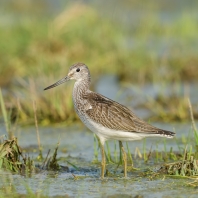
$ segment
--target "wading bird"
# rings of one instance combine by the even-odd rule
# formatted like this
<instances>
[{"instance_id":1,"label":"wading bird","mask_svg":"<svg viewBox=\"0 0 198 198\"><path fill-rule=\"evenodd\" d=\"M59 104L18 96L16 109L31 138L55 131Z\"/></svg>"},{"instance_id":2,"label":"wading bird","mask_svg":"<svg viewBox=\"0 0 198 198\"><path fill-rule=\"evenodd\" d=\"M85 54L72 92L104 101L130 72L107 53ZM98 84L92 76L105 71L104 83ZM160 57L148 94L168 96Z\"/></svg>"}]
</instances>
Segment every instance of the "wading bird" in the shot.
<instances>
[{"instance_id":1,"label":"wading bird","mask_svg":"<svg viewBox=\"0 0 198 198\"><path fill-rule=\"evenodd\" d=\"M121 141L128 141L139 140L146 137L163 137L172 138L176 133L154 127L142 120L138 117L130 110L126 107L98 93L89 90L91 78L89 69L85 64L81 63L76 63L70 67L69 71L67 76L57 82L46 88L44 90L50 89L70 80L75 80L73 91L73 97L72 95L75 110L78 115L83 123L93 132L97 135L100 141L101 153L102 157L101 168L101 178L104 179L105 165L106 165L105 156L104 145L106 140L118 140L123 153L124 169L124 176L127 177L127 156Z\"/></svg>"}]
</instances>

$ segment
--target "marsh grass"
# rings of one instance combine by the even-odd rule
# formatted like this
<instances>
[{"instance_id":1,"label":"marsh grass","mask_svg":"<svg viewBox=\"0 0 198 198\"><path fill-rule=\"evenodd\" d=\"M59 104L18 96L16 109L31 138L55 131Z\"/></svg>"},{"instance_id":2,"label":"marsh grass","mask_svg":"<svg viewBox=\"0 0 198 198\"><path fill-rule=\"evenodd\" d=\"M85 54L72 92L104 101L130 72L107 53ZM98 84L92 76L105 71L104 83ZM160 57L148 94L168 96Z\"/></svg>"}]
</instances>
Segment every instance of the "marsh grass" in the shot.
<instances>
[{"instance_id":1,"label":"marsh grass","mask_svg":"<svg viewBox=\"0 0 198 198\"><path fill-rule=\"evenodd\" d=\"M3 140L1 144L0 145L0 168L11 171L21 173L31 173L36 169L34 169L35 167L33 162L29 157L23 156L23 155L22 151L17 142L17 140L18 139L14 138L10 140ZM21 159L22 157L22 161Z\"/></svg>"},{"instance_id":2,"label":"marsh grass","mask_svg":"<svg viewBox=\"0 0 198 198\"><path fill-rule=\"evenodd\" d=\"M43 160L42 148L41 144L39 131L38 126L37 116L36 111L37 111L36 106L36 104L34 100L33 102L33 108L34 112L35 124L36 130L37 140L38 144L39 154L37 158L37 159L42 160Z\"/></svg>"},{"instance_id":3,"label":"marsh grass","mask_svg":"<svg viewBox=\"0 0 198 198\"><path fill-rule=\"evenodd\" d=\"M193 137L194 143L194 149L192 149L192 146L188 146L188 144L191 145L190 143L187 144L184 150L184 152L182 156L183 159L179 161L175 162L165 165L165 167L167 171L167 173L171 175L182 176L194 176L198 177L198 134L197 127L196 127L193 115L192 106L189 98L188 97L188 102L191 119L194 138ZM189 149L187 148L190 147ZM197 178L196 179L197 181Z\"/></svg>"},{"instance_id":4,"label":"marsh grass","mask_svg":"<svg viewBox=\"0 0 198 198\"><path fill-rule=\"evenodd\" d=\"M0 169L3 169L19 173L23 173L30 174L34 172L35 172L36 168L34 164L34 160L32 159L28 156L24 156L22 150L18 144L17 139L17 138L13 136L13 133L11 133L11 118L8 114L6 109L2 94L0 89L0 97L1 109L3 113L6 130L8 134L9 139L5 139L4 141L4 136L1 137L0 142ZM60 167L57 160L57 153L59 145L59 142L56 147L52 156L48 158L49 154L49 152L46 157L46 158L43 162L42 168L44 169L51 170L60 170ZM37 118L36 105L34 100L33 102L33 106L35 122L36 131L38 144L38 148L39 154L37 158L39 161L43 160L42 154L42 150L39 132Z\"/></svg>"},{"instance_id":5,"label":"marsh grass","mask_svg":"<svg viewBox=\"0 0 198 198\"><path fill-rule=\"evenodd\" d=\"M189 98L188 97L188 101L189 107L190 115L192 123L193 133L194 131L194 137L196 145L196 149L197 151L198 143L198 131L195 123L192 107L191 102Z\"/></svg>"},{"instance_id":6,"label":"marsh grass","mask_svg":"<svg viewBox=\"0 0 198 198\"><path fill-rule=\"evenodd\" d=\"M13 137L13 133L11 127L11 121L10 117L11 119L10 113L7 112L4 101L1 89L0 90L0 96L1 112L2 112L5 125L7 134L8 134L8 138L11 139Z\"/></svg>"},{"instance_id":7,"label":"marsh grass","mask_svg":"<svg viewBox=\"0 0 198 198\"><path fill-rule=\"evenodd\" d=\"M43 89L45 87L40 87L38 90L34 87L39 87L39 84L44 84L42 79L38 79L37 82L32 81L31 83L27 84L30 90L33 90L31 94L25 93L24 94L25 97L23 99L19 99L19 103L20 108L19 115L19 119L22 123L31 124L35 123L35 119L32 119L36 116L32 108L30 110L29 106L32 102L32 97L37 104L36 112L37 122L38 122L43 125L47 125L51 123L54 123L54 121L59 122L64 122L68 125L72 123L77 120L77 117L75 113L74 114L72 99L71 95L72 91L72 87L70 83L67 87L66 86L67 91L63 90L61 93L59 88L57 89L53 89L44 92ZM52 77L51 83L52 83L58 80L54 78L53 78ZM47 84L45 81L46 87L49 82Z\"/></svg>"},{"instance_id":8,"label":"marsh grass","mask_svg":"<svg viewBox=\"0 0 198 198\"><path fill-rule=\"evenodd\" d=\"M58 163L57 157L57 153L59 145L59 142L54 150L54 154L53 152L52 158L51 156L47 161L47 162L46 166L47 170L60 170L60 165Z\"/></svg>"},{"instance_id":9,"label":"marsh grass","mask_svg":"<svg viewBox=\"0 0 198 198\"><path fill-rule=\"evenodd\" d=\"M181 122L184 121L189 120L189 105L188 100L189 96L190 88L187 84L180 82L170 83L165 81L160 83L161 84L156 86L154 83L153 86L157 88L158 92L156 95L151 97L149 94L145 95L146 101L141 104L141 103L136 107L142 107L147 109L151 112L151 116L148 118L153 121L163 120L166 122L177 121ZM193 117L197 118L196 104L195 102L195 107L192 111Z\"/></svg>"},{"instance_id":10,"label":"marsh grass","mask_svg":"<svg viewBox=\"0 0 198 198\"><path fill-rule=\"evenodd\" d=\"M176 153L172 151L172 147L169 153L166 153L166 162L168 157L173 161L163 165L159 171L159 173L175 176L178 178L185 178L190 179L188 178L195 180L192 182L188 183L188 185L194 186L198 185L197 181L198 177L198 155L197 136L198 132L195 123L192 111L192 106L189 98L188 97L188 102L189 108L192 124L192 132L194 136L193 139L194 142L192 142L189 137L186 142L186 139L182 149L180 149L179 153ZM166 146L164 146L164 151L167 151ZM156 158L158 158L157 155Z\"/></svg>"},{"instance_id":11,"label":"marsh grass","mask_svg":"<svg viewBox=\"0 0 198 198\"><path fill-rule=\"evenodd\" d=\"M38 163L38 158L36 159L32 159L28 156L24 156L22 150L19 146L16 138L14 138L10 140L3 140L0 144L0 169L4 169L10 171L28 175L34 173L35 171L39 172L41 170L50 170L57 171L61 169L60 165L58 164L57 153L59 145L59 143L58 143L53 152L52 156L49 156L50 152L50 149L46 157L43 161L42 165L39 165L35 166L36 160Z\"/></svg>"},{"instance_id":12,"label":"marsh grass","mask_svg":"<svg viewBox=\"0 0 198 198\"><path fill-rule=\"evenodd\" d=\"M128 153L128 157L130 161L132 168L133 166L133 161L131 152L128 145L128 142L126 142L127 151Z\"/></svg>"},{"instance_id":13,"label":"marsh grass","mask_svg":"<svg viewBox=\"0 0 198 198\"><path fill-rule=\"evenodd\" d=\"M29 158L31 157L24 156L20 147L18 144L17 139L13 134L13 128L11 125L11 113L8 113L6 108L5 105L1 90L0 91L0 98L1 108L5 124L7 133L8 134L8 138L7 140L3 138L1 139L0 146L0 168L11 171L21 173L32 173L35 169L35 167L32 159Z\"/></svg>"},{"instance_id":14,"label":"marsh grass","mask_svg":"<svg viewBox=\"0 0 198 198\"><path fill-rule=\"evenodd\" d=\"M189 150L185 149L185 151L183 155L183 159L182 160L170 163L164 165L163 169L165 169L166 174L171 175L180 176L184 177L185 175L186 177L193 176L198 176L198 161L197 159L192 152L192 150Z\"/></svg>"},{"instance_id":15,"label":"marsh grass","mask_svg":"<svg viewBox=\"0 0 198 198\"><path fill-rule=\"evenodd\" d=\"M7 133L8 135L8 140L4 140L2 137L0 144L0 168L2 168L6 170L17 172L33 172L34 168L33 161L28 157L23 156L22 151L17 142L17 138L13 136L13 132L11 128L11 118L10 113L7 112L2 94L1 89L0 91L0 98L1 108L3 115ZM21 159L22 157L22 161Z\"/></svg>"}]
</instances>

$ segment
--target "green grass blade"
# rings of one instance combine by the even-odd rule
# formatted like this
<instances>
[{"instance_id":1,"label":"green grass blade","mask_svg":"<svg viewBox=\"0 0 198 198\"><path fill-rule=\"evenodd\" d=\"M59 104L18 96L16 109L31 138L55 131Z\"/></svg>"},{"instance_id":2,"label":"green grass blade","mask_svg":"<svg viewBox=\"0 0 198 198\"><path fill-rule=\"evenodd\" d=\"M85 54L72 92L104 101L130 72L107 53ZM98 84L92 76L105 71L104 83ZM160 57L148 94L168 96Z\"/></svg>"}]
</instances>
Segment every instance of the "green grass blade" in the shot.
<instances>
[{"instance_id":1,"label":"green grass blade","mask_svg":"<svg viewBox=\"0 0 198 198\"><path fill-rule=\"evenodd\" d=\"M10 134L10 120L9 120L5 105L1 89L0 90L0 97L1 109L3 116L5 124L6 130L9 136Z\"/></svg>"}]
</instances>

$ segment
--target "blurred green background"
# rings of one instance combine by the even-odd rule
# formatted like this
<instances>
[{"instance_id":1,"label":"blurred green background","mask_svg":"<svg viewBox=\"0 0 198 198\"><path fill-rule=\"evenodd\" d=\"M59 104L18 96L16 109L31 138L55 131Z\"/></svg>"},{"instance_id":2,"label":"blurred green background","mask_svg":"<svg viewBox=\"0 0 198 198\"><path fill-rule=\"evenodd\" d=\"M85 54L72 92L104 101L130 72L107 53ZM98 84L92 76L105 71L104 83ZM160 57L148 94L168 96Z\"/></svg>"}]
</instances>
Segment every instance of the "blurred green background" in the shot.
<instances>
[{"instance_id":1,"label":"blurred green background","mask_svg":"<svg viewBox=\"0 0 198 198\"><path fill-rule=\"evenodd\" d=\"M64 121L69 124L77 120L72 104L71 95L72 85L69 84L66 88L52 90L44 93L42 89L58 80L68 73L69 66L77 62L85 62L91 70L93 85L102 76L106 74L116 75L120 83L127 84L145 85L149 83L154 84L168 84L171 88L175 84L196 83L198 75L198 0L192 0L187 1L181 0L152 0L148 1L138 0L123 0L95 1L87 0L82 1L44 0L1 0L0 5L0 83L7 107L14 120L17 115L19 121L29 124L34 120L33 113L32 100L36 101L39 122L47 125L51 122ZM159 119L186 120L189 116L187 96L177 97L173 92L173 96L159 95L154 102L148 102L146 107L152 109L159 105L159 112L155 114ZM163 112L164 107L168 109L169 115L165 116ZM195 119L197 117L197 105L194 110Z\"/></svg>"}]
</instances>

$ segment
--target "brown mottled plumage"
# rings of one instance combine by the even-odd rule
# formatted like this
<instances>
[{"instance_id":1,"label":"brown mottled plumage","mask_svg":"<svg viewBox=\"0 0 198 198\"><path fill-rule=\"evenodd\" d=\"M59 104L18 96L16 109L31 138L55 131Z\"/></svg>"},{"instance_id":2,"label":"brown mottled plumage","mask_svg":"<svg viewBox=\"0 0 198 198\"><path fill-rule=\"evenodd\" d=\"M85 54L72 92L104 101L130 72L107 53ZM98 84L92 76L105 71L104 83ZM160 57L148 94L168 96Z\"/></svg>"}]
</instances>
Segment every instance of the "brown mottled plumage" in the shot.
<instances>
[{"instance_id":1,"label":"brown mottled plumage","mask_svg":"<svg viewBox=\"0 0 198 198\"><path fill-rule=\"evenodd\" d=\"M86 112L90 119L98 123L103 125L105 127L115 130L120 130L124 132L143 133L156 134L160 134L166 136L173 136L175 133L157 128L145 122L139 118L130 110L124 106L99 94L97 93L91 92L87 94L82 97L88 101L88 102L92 107L92 109L88 109Z\"/></svg>"},{"instance_id":2,"label":"brown mottled plumage","mask_svg":"<svg viewBox=\"0 0 198 198\"><path fill-rule=\"evenodd\" d=\"M102 159L102 165L101 178L104 178L105 163L104 144L106 140L113 139L118 140L122 149L123 154L124 166L125 164L124 171L125 178L127 175L127 156L125 152L121 141L127 141L138 140L147 137L165 137L169 138L173 137L176 133L168 131L152 126L139 118L130 110L126 107L100 94L93 92L89 90L91 76L88 67L82 63L78 63L71 66L67 76L50 86L44 89L46 90L57 86L67 81L72 79L76 80L73 91L73 97L74 106L75 110L84 124L92 131L97 135L100 140Z\"/></svg>"}]
</instances>

